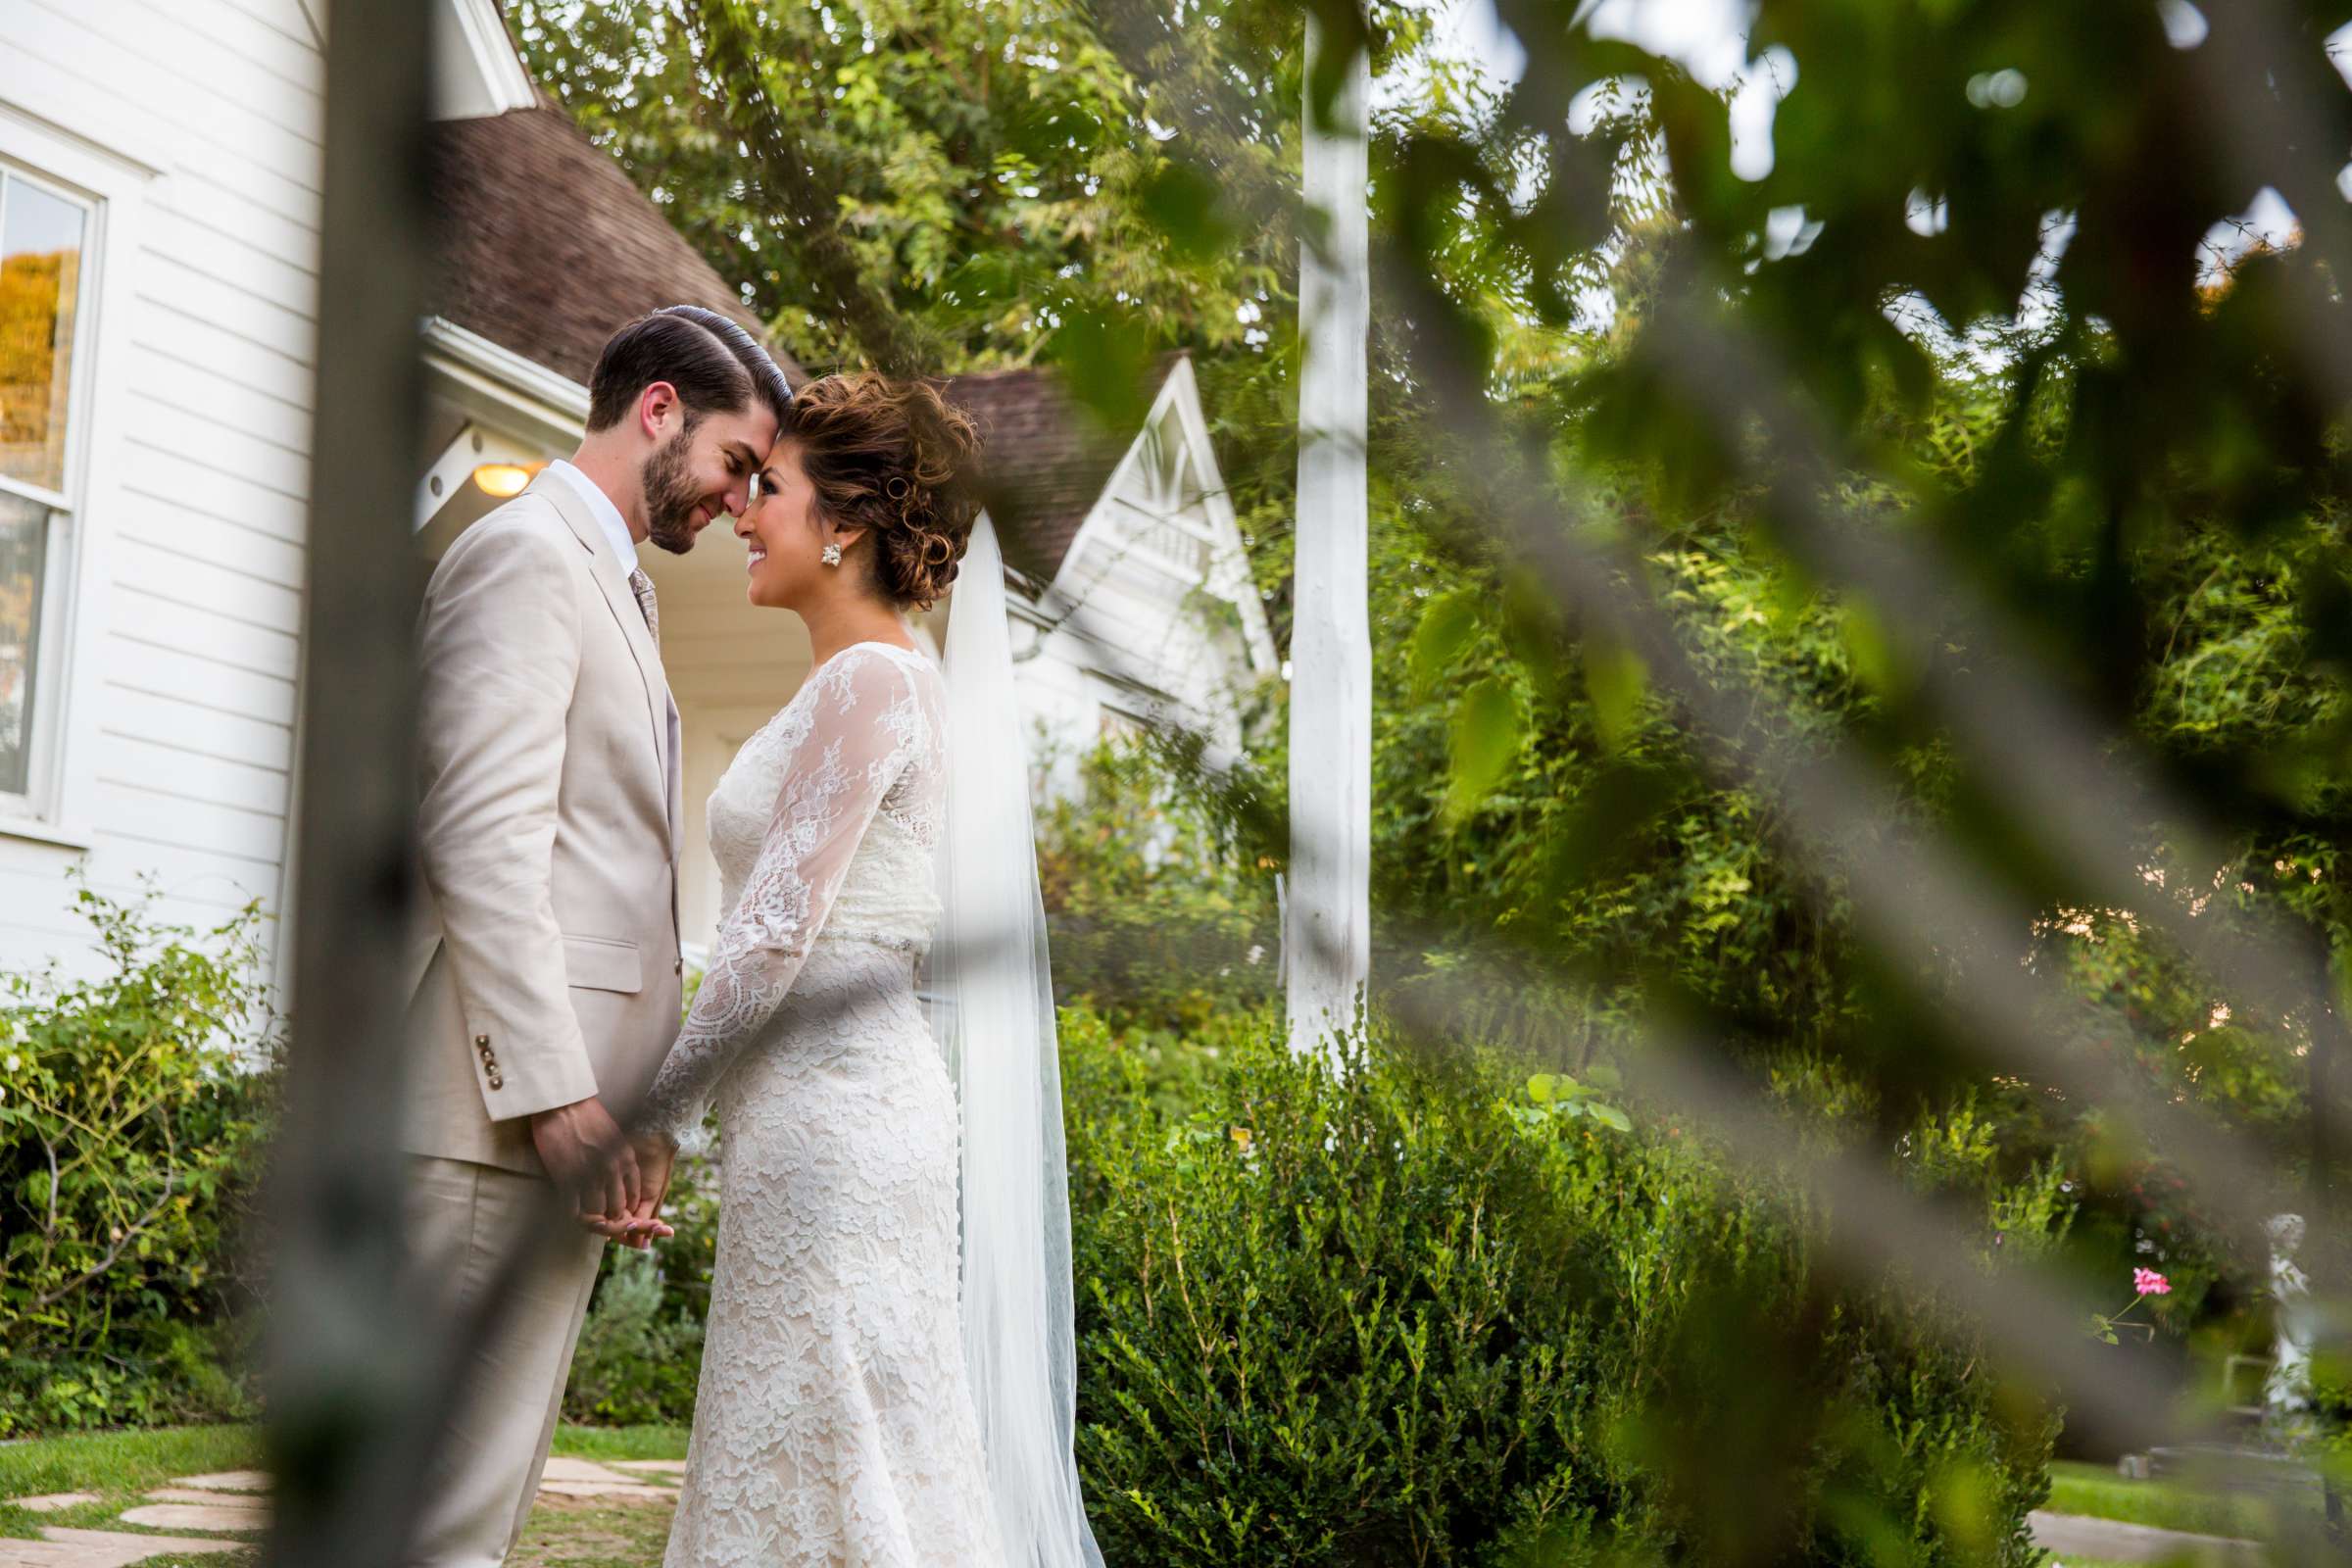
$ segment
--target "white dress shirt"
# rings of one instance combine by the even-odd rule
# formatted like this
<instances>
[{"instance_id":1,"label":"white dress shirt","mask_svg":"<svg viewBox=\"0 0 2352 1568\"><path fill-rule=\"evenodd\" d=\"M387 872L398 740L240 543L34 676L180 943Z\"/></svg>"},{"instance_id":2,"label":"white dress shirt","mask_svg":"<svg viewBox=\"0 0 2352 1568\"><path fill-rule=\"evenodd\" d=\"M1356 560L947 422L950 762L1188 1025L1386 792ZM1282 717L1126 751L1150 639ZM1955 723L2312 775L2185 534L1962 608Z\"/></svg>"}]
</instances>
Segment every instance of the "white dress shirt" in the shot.
<instances>
[{"instance_id":1,"label":"white dress shirt","mask_svg":"<svg viewBox=\"0 0 2352 1568\"><path fill-rule=\"evenodd\" d=\"M559 459L549 463L545 471L566 483L585 501L612 550L612 557L619 569L619 576L625 585L630 573L638 567L637 545L625 519L613 502L593 479L567 461Z\"/></svg>"}]
</instances>

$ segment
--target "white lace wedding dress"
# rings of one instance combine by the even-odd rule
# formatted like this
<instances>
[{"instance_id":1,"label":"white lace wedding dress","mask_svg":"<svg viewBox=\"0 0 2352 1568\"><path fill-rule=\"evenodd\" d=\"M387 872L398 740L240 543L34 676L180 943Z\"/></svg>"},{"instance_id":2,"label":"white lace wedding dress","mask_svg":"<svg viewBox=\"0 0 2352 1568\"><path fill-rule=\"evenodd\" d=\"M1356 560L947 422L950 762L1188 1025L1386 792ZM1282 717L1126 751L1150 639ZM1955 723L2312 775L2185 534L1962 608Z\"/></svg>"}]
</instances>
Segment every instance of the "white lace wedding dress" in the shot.
<instances>
[{"instance_id":1,"label":"white lace wedding dress","mask_svg":"<svg viewBox=\"0 0 2352 1568\"><path fill-rule=\"evenodd\" d=\"M740 753L709 801L709 837L722 875L724 917L711 961L682 1032L649 1095L647 1121L680 1139L700 1123L714 1095L721 1126L719 1234L694 1427L665 1568L837 1564L873 1568L993 1568L1002 1561L960 1336L958 1298L958 1110L955 1091L913 989L913 972L940 912L933 870L944 801L942 676L928 657L885 643L860 643L834 656Z\"/></svg>"}]
</instances>

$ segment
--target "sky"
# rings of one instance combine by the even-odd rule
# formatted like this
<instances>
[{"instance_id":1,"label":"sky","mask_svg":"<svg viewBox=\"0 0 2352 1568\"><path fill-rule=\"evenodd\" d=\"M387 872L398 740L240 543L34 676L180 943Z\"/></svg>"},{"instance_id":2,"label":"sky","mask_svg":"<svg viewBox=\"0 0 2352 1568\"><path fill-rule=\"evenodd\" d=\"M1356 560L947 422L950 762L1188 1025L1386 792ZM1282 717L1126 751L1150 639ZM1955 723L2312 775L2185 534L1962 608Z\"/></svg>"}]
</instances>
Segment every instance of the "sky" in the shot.
<instances>
[{"instance_id":1,"label":"sky","mask_svg":"<svg viewBox=\"0 0 2352 1568\"><path fill-rule=\"evenodd\" d=\"M1746 59L1743 33L1752 8L1748 0L1585 0L1579 11L1596 35L1628 39L1655 53L1676 57L1700 79L1722 86L1739 74ZM1491 0L1433 0L1433 7L1446 18L1442 31L1451 39L1453 57L1479 64L1499 84L1515 82L1526 61L1518 40L1501 24Z\"/></svg>"}]
</instances>

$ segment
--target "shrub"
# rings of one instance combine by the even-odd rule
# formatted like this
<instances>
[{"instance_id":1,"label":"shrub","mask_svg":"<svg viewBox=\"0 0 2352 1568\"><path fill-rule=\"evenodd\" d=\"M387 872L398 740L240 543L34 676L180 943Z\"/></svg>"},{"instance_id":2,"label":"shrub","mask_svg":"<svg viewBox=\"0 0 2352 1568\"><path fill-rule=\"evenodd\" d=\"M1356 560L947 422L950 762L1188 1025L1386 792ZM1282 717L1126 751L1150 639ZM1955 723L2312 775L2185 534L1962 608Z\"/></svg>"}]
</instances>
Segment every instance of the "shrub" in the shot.
<instances>
[{"instance_id":1,"label":"shrub","mask_svg":"<svg viewBox=\"0 0 2352 1568\"><path fill-rule=\"evenodd\" d=\"M0 1433L218 1416L244 1409L244 1392L226 1372L242 1296L243 1222L271 1109L275 1064L282 1042L268 1001L256 905L203 934L154 917L154 893L123 903L80 886L74 897L104 963L91 978L70 979L56 967L5 977L0 1018L0 1211L6 1218L0 1267Z\"/></svg>"},{"instance_id":2,"label":"shrub","mask_svg":"<svg viewBox=\"0 0 2352 1568\"><path fill-rule=\"evenodd\" d=\"M1040 886L1049 921L1056 997L1102 1014L1118 1028L1191 1032L1261 1005L1276 994L1279 939L1272 876L1243 864L1232 823L1220 819L1193 766L1152 744L1107 742L1080 760L1078 794L1050 801L1038 817Z\"/></svg>"},{"instance_id":3,"label":"shrub","mask_svg":"<svg viewBox=\"0 0 2352 1568\"><path fill-rule=\"evenodd\" d=\"M1837 1287L1820 1268L1807 1225L1762 1178L1741 1178L1666 1126L1620 1131L1589 1088L1550 1078L1535 1088L1492 1059L1424 1060L1386 1043L1334 1071L1289 1054L1270 1024L1206 1082L1198 1109L1167 1112L1140 1064L1102 1030L1064 1029L1081 1308L1080 1456L1096 1529L1113 1564L1545 1564L1598 1561L2028 1564L2035 1560L2023 1517L2039 1499L2055 1420L2039 1406L2003 1403L1974 1346L1894 1289Z\"/></svg>"},{"instance_id":4,"label":"shrub","mask_svg":"<svg viewBox=\"0 0 2352 1568\"><path fill-rule=\"evenodd\" d=\"M690 1423L699 1375L716 1236L717 1202L713 1170L705 1159L687 1154L678 1161L662 1215L677 1233L649 1251L608 1246L564 1396L566 1418L588 1424Z\"/></svg>"},{"instance_id":5,"label":"shrub","mask_svg":"<svg viewBox=\"0 0 2352 1568\"><path fill-rule=\"evenodd\" d=\"M668 1301L663 1266L654 1251L609 1247L594 1300L578 1342L564 1397L566 1415L576 1421L621 1425L690 1421L699 1369L704 1326L700 1318Z\"/></svg>"}]
</instances>

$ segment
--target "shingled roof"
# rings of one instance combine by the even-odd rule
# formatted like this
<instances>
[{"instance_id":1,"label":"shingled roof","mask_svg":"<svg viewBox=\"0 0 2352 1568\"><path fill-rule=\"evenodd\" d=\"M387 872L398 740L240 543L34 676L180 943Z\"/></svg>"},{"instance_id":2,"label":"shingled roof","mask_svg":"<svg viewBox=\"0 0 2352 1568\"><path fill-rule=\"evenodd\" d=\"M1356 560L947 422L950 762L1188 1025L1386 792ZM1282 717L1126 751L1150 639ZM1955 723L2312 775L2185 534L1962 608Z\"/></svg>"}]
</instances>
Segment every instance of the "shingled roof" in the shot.
<instances>
[{"instance_id":1,"label":"shingled roof","mask_svg":"<svg viewBox=\"0 0 2352 1568\"><path fill-rule=\"evenodd\" d=\"M428 300L432 313L585 386L604 343L620 323L662 305L686 303L723 311L764 340L760 321L609 155L594 146L561 107L543 97L541 107L490 117L437 122L430 128L431 191L436 212L439 270ZM793 385L807 379L800 367L769 345Z\"/></svg>"},{"instance_id":2,"label":"shingled roof","mask_svg":"<svg viewBox=\"0 0 2352 1568\"><path fill-rule=\"evenodd\" d=\"M949 377L944 395L975 419L983 439L984 489L991 517L998 523L1006 562L1040 584L1050 582L1058 570L1077 532L1139 432L1106 430L1092 412L1070 399L1055 371L1028 368ZM1155 363L1142 396L1148 405L1178 361L1171 355Z\"/></svg>"}]
</instances>

